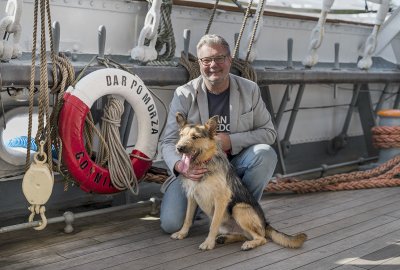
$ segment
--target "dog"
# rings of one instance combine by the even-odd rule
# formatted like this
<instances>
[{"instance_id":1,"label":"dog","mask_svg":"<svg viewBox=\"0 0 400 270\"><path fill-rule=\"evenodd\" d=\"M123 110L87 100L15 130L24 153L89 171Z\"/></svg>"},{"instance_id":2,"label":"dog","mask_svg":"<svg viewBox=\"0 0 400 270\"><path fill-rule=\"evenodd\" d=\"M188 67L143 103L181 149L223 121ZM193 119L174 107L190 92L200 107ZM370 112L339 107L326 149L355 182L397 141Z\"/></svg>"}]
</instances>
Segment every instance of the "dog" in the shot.
<instances>
[{"instance_id":1,"label":"dog","mask_svg":"<svg viewBox=\"0 0 400 270\"><path fill-rule=\"evenodd\" d=\"M183 155L182 159L188 167L193 166L205 166L208 170L200 181L195 181L183 178L183 186L186 192L188 201L185 220L181 229L170 236L174 239L182 239L186 237L193 222L194 215L198 205L211 221L208 237L198 248L202 250L212 250L216 244L230 243L240 241L246 241L241 245L241 250L249 250L267 243L267 238L284 247L295 248L301 247L307 238L306 234L287 235L273 228L266 219L263 211L257 200L252 196L236 174L225 153L221 148L216 138L218 121L217 115L209 119L204 125L188 124L184 115L178 112L176 118L179 128L180 137L176 145L177 152ZM219 234L219 232L227 229L226 225L233 224L236 222L244 233L229 233Z\"/></svg>"}]
</instances>

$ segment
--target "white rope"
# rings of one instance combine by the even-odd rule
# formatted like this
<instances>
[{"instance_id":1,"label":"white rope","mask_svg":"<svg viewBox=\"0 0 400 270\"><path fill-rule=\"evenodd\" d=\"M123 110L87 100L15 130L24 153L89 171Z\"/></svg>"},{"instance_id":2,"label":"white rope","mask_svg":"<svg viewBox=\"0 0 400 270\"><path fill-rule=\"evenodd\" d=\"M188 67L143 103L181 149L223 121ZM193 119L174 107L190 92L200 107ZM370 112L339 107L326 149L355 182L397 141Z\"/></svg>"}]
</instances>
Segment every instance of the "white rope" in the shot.
<instances>
[{"instance_id":1,"label":"white rope","mask_svg":"<svg viewBox=\"0 0 400 270\"><path fill-rule=\"evenodd\" d=\"M107 143L109 150L109 155L108 168L110 175L110 179L114 187L119 190L124 190L129 188L134 195L138 195L139 191L138 181L133 169L129 156L129 155L124 148L121 143L119 130L121 118L124 111L124 101L111 96L109 96L108 101L103 112L104 112L102 119L103 120L101 130L102 135ZM96 158L96 163L103 159L106 152L103 144L100 144L99 152Z\"/></svg>"},{"instance_id":2,"label":"white rope","mask_svg":"<svg viewBox=\"0 0 400 270\"><path fill-rule=\"evenodd\" d=\"M22 53L19 43L21 38L22 28L20 22L22 11L22 0L8 0L6 7L7 16L0 20L0 60L8 62L11 59L21 57ZM9 34L13 34L13 42L8 41Z\"/></svg>"},{"instance_id":3,"label":"white rope","mask_svg":"<svg viewBox=\"0 0 400 270\"><path fill-rule=\"evenodd\" d=\"M370 68L373 65L372 56L375 52L377 46L378 38L378 33L382 24L384 21L386 16L389 9L389 0L382 0L377 14L375 20L375 24L371 34L368 37L365 43L362 58L358 63L358 68L366 70Z\"/></svg>"},{"instance_id":4,"label":"white rope","mask_svg":"<svg viewBox=\"0 0 400 270\"><path fill-rule=\"evenodd\" d=\"M308 53L302 62L304 66L309 67L311 67L315 65L318 61L318 56L317 51L321 44L323 39L324 33L324 27L328 13L333 4L334 0L324 0L323 5L319 19L317 24L312 31L308 50Z\"/></svg>"}]
</instances>

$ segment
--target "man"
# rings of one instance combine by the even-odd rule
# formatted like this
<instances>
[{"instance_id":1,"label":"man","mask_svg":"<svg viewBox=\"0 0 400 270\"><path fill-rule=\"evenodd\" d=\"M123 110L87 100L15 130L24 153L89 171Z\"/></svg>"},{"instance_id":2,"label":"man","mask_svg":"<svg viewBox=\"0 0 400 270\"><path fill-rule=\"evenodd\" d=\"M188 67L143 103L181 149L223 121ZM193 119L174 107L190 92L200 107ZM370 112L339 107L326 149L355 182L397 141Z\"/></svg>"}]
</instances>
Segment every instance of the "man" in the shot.
<instances>
[{"instance_id":1,"label":"man","mask_svg":"<svg viewBox=\"0 0 400 270\"><path fill-rule=\"evenodd\" d=\"M273 174L277 160L276 153L270 145L274 143L276 135L270 116L261 97L260 90L256 83L229 73L232 62L229 45L222 37L215 35L204 35L197 45L197 55L200 67L201 76L176 89L170 108L165 131L161 143L162 154L167 165L176 178L168 183L161 206L161 228L169 234L180 230L185 217L187 201L186 196L182 188L180 179L181 175L194 181L199 181L207 170L203 167L198 167L186 170L184 163L175 149L175 145L179 137L179 129L175 118L176 112L181 112L186 116L189 123L205 123L211 116L218 115L219 119L218 136L223 150L227 153L231 163L244 184L256 199L260 200L264 189Z\"/></svg>"}]
</instances>

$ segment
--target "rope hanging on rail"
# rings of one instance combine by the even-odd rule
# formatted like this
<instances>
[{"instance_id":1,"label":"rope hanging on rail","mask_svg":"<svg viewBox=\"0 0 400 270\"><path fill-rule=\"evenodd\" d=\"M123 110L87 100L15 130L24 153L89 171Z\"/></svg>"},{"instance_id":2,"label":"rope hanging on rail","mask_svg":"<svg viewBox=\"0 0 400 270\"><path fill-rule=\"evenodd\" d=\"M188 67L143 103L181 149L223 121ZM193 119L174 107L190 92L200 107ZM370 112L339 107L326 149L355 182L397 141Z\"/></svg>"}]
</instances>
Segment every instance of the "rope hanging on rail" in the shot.
<instances>
[{"instance_id":1,"label":"rope hanging on rail","mask_svg":"<svg viewBox=\"0 0 400 270\"><path fill-rule=\"evenodd\" d=\"M49 8L49 5L47 1L42 0L40 3L40 11L41 25L40 32L41 30L40 41L40 79L38 103L38 128L35 140L38 146L40 140L44 140L46 142L47 156L51 158L51 140L46 138L46 136L50 136L50 125L45 125L45 120L48 124L50 120L48 92L47 64L46 49L46 37L45 33L46 25L46 12ZM28 138L32 137L32 122L35 87L34 82L35 80L36 44L38 28L39 8L39 1L36 0L34 4L33 44L31 56L32 60L31 65L31 72L29 92L29 106L28 129ZM27 145L26 170L30 167L31 162L30 157L31 143L30 138ZM48 158L48 164L49 168L52 168L52 159ZM50 42L52 47L51 30L50 33ZM48 21L50 21L51 17L48 17Z\"/></svg>"},{"instance_id":2,"label":"rope hanging on rail","mask_svg":"<svg viewBox=\"0 0 400 270\"><path fill-rule=\"evenodd\" d=\"M206 29L205 34L208 34L210 30L212 24L216 11L216 10L218 6L219 0L216 0L212 10L211 16L210 16L208 24Z\"/></svg>"},{"instance_id":3,"label":"rope hanging on rail","mask_svg":"<svg viewBox=\"0 0 400 270\"><path fill-rule=\"evenodd\" d=\"M252 42L253 42L257 26L258 26L259 16L257 17L257 21L254 28L253 29L252 36L252 40L249 44L248 49L247 56L245 60L239 59L236 57L238 53L239 47L244 31L247 21L251 14L250 10L253 2L253 0L250 0L250 1L247 7L241 27L238 38L236 42L232 57L233 58L232 67L238 70L241 76L250 80L257 82L257 77L256 73L254 69L248 61L249 54L251 50Z\"/></svg>"},{"instance_id":4,"label":"rope hanging on rail","mask_svg":"<svg viewBox=\"0 0 400 270\"><path fill-rule=\"evenodd\" d=\"M53 76L56 83L58 79L56 63L56 59L53 48L53 38L51 28L51 21L49 0L34 0L34 7L33 40L32 44L30 84L29 89L29 106L27 146L26 165L26 171L22 183L22 189L27 201L32 205L28 208L31 212L29 218L29 222L33 221L34 216L40 214L41 220L38 227L33 228L40 231L45 228L47 224L44 205L50 198L54 182L52 151L53 140L51 135L54 131L52 125L53 120L50 114L49 90L47 70L46 37L46 22L48 28L50 44ZM36 44L38 29L39 10L40 12L40 79L38 97L38 129L35 138L36 145L40 145L40 150L35 154L32 163L30 157L32 130L32 120L34 103L35 87ZM58 88L55 82L52 91L54 91Z\"/></svg>"}]
</instances>

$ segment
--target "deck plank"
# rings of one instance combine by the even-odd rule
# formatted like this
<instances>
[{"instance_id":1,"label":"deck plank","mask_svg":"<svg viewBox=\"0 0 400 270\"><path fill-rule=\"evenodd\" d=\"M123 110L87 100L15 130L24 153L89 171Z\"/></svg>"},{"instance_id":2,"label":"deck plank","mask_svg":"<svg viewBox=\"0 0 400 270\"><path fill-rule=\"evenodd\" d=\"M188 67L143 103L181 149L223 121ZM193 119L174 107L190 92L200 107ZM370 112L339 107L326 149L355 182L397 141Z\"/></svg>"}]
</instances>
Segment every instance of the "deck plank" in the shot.
<instances>
[{"instance_id":1,"label":"deck plank","mask_svg":"<svg viewBox=\"0 0 400 270\"><path fill-rule=\"evenodd\" d=\"M383 248L359 258L349 262L347 263L356 266L360 266L365 269L376 269L376 265L390 265L394 262L393 261L396 256L400 255L400 242L397 242L397 243L386 246ZM400 264L398 264L398 268L400 268Z\"/></svg>"},{"instance_id":2,"label":"deck plank","mask_svg":"<svg viewBox=\"0 0 400 270\"><path fill-rule=\"evenodd\" d=\"M303 248L296 250L286 249L271 243L247 252L240 251L240 243L225 245L219 245L212 251L200 251L198 247L208 233L208 219L196 220L188 238L179 241L171 239L160 230L158 218L148 218L149 208L125 210L77 220L73 234L63 234L63 224L50 224L44 231L38 232L30 229L0 234L0 269L39 269L43 270L50 269L166 269L278 269L321 270L330 269L351 270L374 269L380 270L400 269L400 246L398 242L400 235L400 188L377 189L337 192L327 192L304 194L269 194L263 197L261 204L272 225L278 229L288 233L304 231L310 236Z\"/></svg>"},{"instance_id":3,"label":"deck plank","mask_svg":"<svg viewBox=\"0 0 400 270\"><path fill-rule=\"evenodd\" d=\"M343 248L342 251L327 257L322 256L313 262L307 265L298 268L298 270L319 270L332 269L340 265L351 265L351 261L357 259L394 243L394 239L399 239L400 235L399 226L392 232L384 235L380 234L376 235L379 237L375 237L368 235L362 235L359 237L365 237L369 236L368 241L359 245L348 248ZM397 264L397 269L399 269L398 266Z\"/></svg>"},{"instance_id":4,"label":"deck plank","mask_svg":"<svg viewBox=\"0 0 400 270\"><path fill-rule=\"evenodd\" d=\"M43 270L50 269L101 269L104 267L109 268L110 266L134 259L138 259L152 255L157 257L162 254L167 250L175 249L181 247L185 250L194 243L197 243L203 236L207 229L207 226L198 226L199 231L195 233L196 236L187 242L181 241L174 241L167 235L159 233L160 235L153 238L149 238L144 240L123 245L119 245L103 250L98 251L73 258L67 259L63 261L45 265L36 265L30 269L39 269Z\"/></svg>"},{"instance_id":5,"label":"deck plank","mask_svg":"<svg viewBox=\"0 0 400 270\"><path fill-rule=\"evenodd\" d=\"M218 263L210 259L210 263L206 263L206 265L200 264L194 269L215 269L226 266L232 267L233 264L240 262L248 257L252 259L257 256L264 254L264 251L257 251L245 252L246 255L242 255L243 252L235 252L231 254L225 254L221 255L221 259ZM308 221L310 222L298 224L302 226L296 226L296 224L292 224L292 227L285 228L284 231L295 232L308 227L306 226L314 227L319 226L342 219L346 217L351 220L355 220L353 216L357 213L357 209L351 208L334 215L323 216L318 219ZM170 267L169 264L163 264L162 269L180 269L180 267L187 267L186 262L191 265L198 261L196 256L191 258L185 258L172 263ZM400 202L400 197L390 201L380 200L380 204L385 204L394 207L390 210L394 211ZM375 204L376 196L365 196L359 199L363 202L373 201L371 202ZM365 203L358 206L360 212L363 213L371 207ZM319 209L319 205L314 205L314 210ZM387 196L382 194L377 198L384 198ZM390 194L398 194L394 191L390 191ZM298 220L303 221L302 217L298 217ZM378 207L381 205L376 205L377 209L382 210ZM239 250L239 245L237 245L237 250ZM159 268L155 267L152 269L161 269ZM244 270L248 268L240 268ZM392 202L397 202L397 205ZM313 213L312 208L310 213ZM334 226L333 229L337 229ZM306 232L310 234L308 230ZM275 249L268 251L274 251Z\"/></svg>"},{"instance_id":6,"label":"deck plank","mask_svg":"<svg viewBox=\"0 0 400 270\"><path fill-rule=\"evenodd\" d=\"M74 241L87 237L94 237L101 235L111 234L119 230L125 230L130 224L134 227L140 224L133 218L139 215L144 215L144 210L147 214L149 211L146 206L144 209L139 209L131 214L129 210L124 213L120 213L121 211L108 215L109 219L104 224L104 215L93 216L93 217L76 220L73 233L67 234L63 233L64 223L49 224L45 230L40 231L36 231L32 229L21 230L3 234L0 234L0 256L5 256L17 253L21 253L34 247L35 249L46 248L55 245L59 242ZM126 216L131 217L130 219L125 220ZM24 246L18 243L24 241Z\"/></svg>"},{"instance_id":7,"label":"deck plank","mask_svg":"<svg viewBox=\"0 0 400 270\"><path fill-rule=\"evenodd\" d=\"M391 259L378 266L372 269L377 270L398 270L400 267L400 258L398 257ZM398 253L397 256L399 256Z\"/></svg>"},{"instance_id":8,"label":"deck plank","mask_svg":"<svg viewBox=\"0 0 400 270\"><path fill-rule=\"evenodd\" d=\"M336 268L334 269L338 270L362 270L364 269L356 266L348 265L344 265Z\"/></svg>"},{"instance_id":9,"label":"deck plank","mask_svg":"<svg viewBox=\"0 0 400 270\"><path fill-rule=\"evenodd\" d=\"M400 220L396 220L389 223L380 225L370 229L367 229L344 239L322 246L318 248L283 261L270 265L268 265L259 269L271 269L269 270L278 269L293 269L306 265L319 259L321 255L327 256L341 252L344 250L348 250L357 246L361 245L374 239L375 241L379 241L381 237L383 237L387 234L392 232L397 233L394 235L400 235L400 231L398 231L400 224ZM324 265L325 269L332 269ZM306 267L309 269L315 269L317 268L312 268Z\"/></svg>"},{"instance_id":10,"label":"deck plank","mask_svg":"<svg viewBox=\"0 0 400 270\"><path fill-rule=\"evenodd\" d=\"M341 192L330 192L328 197L326 193L320 193L308 194L306 201L304 202L294 200L285 204L286 210L276 214L269 213L270 205L268 203L270 196L264 196L262 206L266 212L268 217L276 216L278 217L274 218L275 222L298 216L309 213L315 210L315 206L318 205L320 210L348 202L357 201L358 199L368 197L372 195L376 196L380 194L383 196L390 196L387 191L379 190L360 190L360 193L351 193L347 191Z\"/></svg>"},{"instance_id":11,"label":"deck plank","mask_svg":"<svg viewBox=\"0 0 400 270\"><path fill-rule=\"evenodd\" d=\"M237 269L253 269L254 266L263 266L266 260L271 263L276 260L289 258L294 255L303 253L310 249L315 249L329 243L334 239L336 240L350 236L358 232L379 226L395 219L390 217L371 220L375 215L365 213L358 216L340 220L333 224L329 223L322 228L318 227L310 230L306 230L310 238L303 248L298 250L286 250L274 244L268 244L250 252L239 252L240 244L236 244L236 249L232 254L230 248L226 249L222 248L213 252L211 256L204 254L203 258L197 258L197 256L189 258L182 258L182 260L172 262L168 264L164 264L159 268L155 267L151 269L178 269L192 265L189 269L217 269L223 267L227 267L234 270L237 264ZM249 261L251 265L241 265L244 261ZM209 257L219 257L214 260ZM193 265L193 261L198 264ZM255 265L258 261L260 265ZM351 226L348 224L354 224Z\"/></svg>"}]
</instances>

